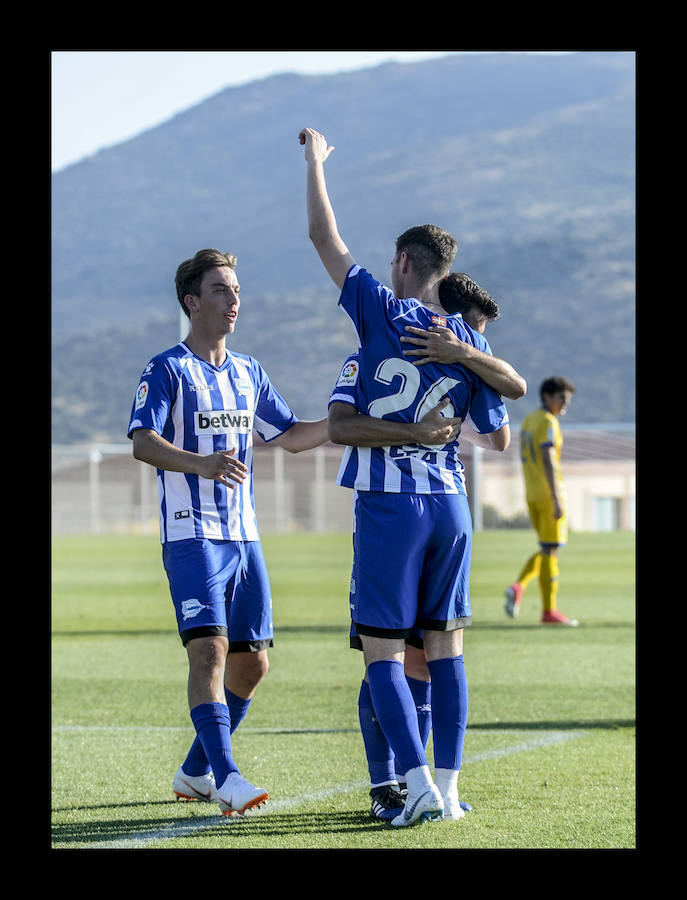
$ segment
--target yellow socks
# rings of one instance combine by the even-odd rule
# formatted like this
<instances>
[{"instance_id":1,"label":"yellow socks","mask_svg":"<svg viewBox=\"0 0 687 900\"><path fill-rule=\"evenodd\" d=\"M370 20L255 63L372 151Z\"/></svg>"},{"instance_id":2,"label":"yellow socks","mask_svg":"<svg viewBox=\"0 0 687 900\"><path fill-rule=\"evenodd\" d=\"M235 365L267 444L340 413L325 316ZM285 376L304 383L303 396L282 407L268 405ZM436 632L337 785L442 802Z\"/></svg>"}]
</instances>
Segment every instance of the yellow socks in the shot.
<instances>
[{"instance_id":1,"label":"yellow socks","mask_svg":"<svg viewBox=\"0 0 687 900\"><path fill-rule=\"evenodd\" d=\"M557 597L559 581L559 569L558 560L556 556L542 554L539 576L539 581L542 598L543 612L549 612L557 608Z\"/></svg>"},{"instance_id":2,"label":"yellow socks","mask_svg":"<svg viewBox=\"0 0 687 900\"><path fill-rule=\"evenodd\" d=\"M524 592L528 583L533 579L539 576L540 572L542 558L543 554L540 551L529 558L516 582L522 586Z\"/></svg>"}]
</instances>

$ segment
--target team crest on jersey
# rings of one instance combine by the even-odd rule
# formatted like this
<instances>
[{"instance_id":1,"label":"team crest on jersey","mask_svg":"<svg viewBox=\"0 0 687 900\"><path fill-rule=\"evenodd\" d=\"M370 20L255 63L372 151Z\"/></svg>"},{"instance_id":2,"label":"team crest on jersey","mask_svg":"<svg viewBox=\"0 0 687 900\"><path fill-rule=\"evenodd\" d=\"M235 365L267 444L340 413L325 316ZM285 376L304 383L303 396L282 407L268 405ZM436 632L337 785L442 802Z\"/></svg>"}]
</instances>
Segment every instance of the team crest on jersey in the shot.
<instances>
[{"instance_id":1,"label":"team crest on jersey","mask_svg":"<svg viewBox=\"0 0 687 900\"><path fill-rule=\"evenodd\" d=\"M441 326L446 327L447 322L446 318L436 315L432 315L431 320L433 324Z\"/></svg>"},{"instance_id":2,"label":"team crest on jersey","mask_svg":"<svg viewBox=\"0 0 687 900\"><path fill-rule=\"evenodd\" d=\"M253 392L254 388L252 382L248 381L236 380L234 382L234 386L237 392L245 396L249 395Z\"/></svg>"},{"instance_id":3,"label":"team crest on jersey","mask_svg":"<svg viewBox=\"0 0 687 900\"><path fill-rule=\"evenodd\" d=\"M136 395L135 408L137 410L141 409L146 403L149 391L149 387L147 381L142 381L139 385Z\"/></svg>"},{"instance_id":4,"label":"team crest on jersey","mask_svg":"<svg viewBox=\"0 0 687 900\"><path fill-rule=\"evenodd\" d=\"M357 362L353 360L349 360L344 366L336 386L354 386L357 382L359 371L359 367Z\"/></svg>"},{"instance_id":5,"label":"team crest on jersey","mask_svg":"<svg viewBox=\"0 0 687 900\"><path fill-rule=\"evenodd\" d=\"M250 410L233 410L201 410L194 413L195 432L196 436L228 434L249 434L253 428L253 414Z\"/></svg>"}]
</instances>

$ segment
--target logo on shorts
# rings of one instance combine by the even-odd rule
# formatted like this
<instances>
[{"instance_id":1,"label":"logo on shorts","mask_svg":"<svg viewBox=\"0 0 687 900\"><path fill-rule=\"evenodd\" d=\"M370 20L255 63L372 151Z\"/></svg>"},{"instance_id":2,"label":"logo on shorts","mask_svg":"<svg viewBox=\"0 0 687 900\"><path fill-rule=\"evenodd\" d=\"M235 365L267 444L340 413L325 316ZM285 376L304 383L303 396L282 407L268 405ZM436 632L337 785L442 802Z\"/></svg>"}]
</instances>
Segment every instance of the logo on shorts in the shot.
<instances>
[{"instance_id":1,"label":"logo on shorts","mask_svg":"<svg viewBox=\"0 0 687 900\"><path fill-rule=\"evenodd\" d=\"M182 602L181 606L181 610L184 621L190 618L196 617L205 606L196 598L192 598Z\"/></svg>"}]
</instances>

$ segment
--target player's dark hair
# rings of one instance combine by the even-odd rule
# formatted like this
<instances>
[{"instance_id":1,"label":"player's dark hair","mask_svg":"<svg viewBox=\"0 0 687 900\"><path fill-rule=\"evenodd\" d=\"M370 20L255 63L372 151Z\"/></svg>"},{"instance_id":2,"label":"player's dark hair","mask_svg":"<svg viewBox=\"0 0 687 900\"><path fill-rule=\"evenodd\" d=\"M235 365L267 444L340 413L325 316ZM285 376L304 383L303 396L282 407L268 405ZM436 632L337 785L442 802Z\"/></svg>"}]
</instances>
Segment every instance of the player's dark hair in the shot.
<instances>
[{"instance_id":1,"label":"player's dark hair","mask_svg":"<svg viewBox=\"0 0 687 900\"><path fill-rule=\"evenodd\" d=\"M412 227L398 237L396 243L396 252L405 251L411 260L416 273L421 279L427 279L434 275L441 275L449 269L456 255L458 247L456 239L449 233L435 225L427 224Z\"/></svg>"},{"instance_id":2,"label":"player's dark hair","mask_svg":"<svg viewBox=\"0 0 687 900\"><path fill-rule=\"evenodd\" d=\"M175 282L178 300L185 314L190 318L190 313L184 301L184 297L188 294L199 295L203 275L206 270L217 267L227 266L235 270L237 262L236 256L228 252L223 253L215 249L204 249L199 251L191 258L184 261L178 266L175 277Z\"/></svg>"},{"instance_id":3,"label":"player's dark hair","mask_svg":"<svg viewBox=\"0 0 687 900\"><path fill-rule=\"evenodd\" d=\"M540 386L540 397L543 401L544 394L554 394L564 391L568 391L574 393L576 389L575 385L568 379L562 376L553 376L543 381Z\"/></svg>"},{"instance_id":4,"label":"player's dark hair","mask_svg":"<svg viewBox=\"0 0 687 900\"><path fill-rule=\"evenodd\" d=\"M500 317L499 306L489 294L466 273L451 273L439 283L439 297L442 305L449 314L460 313L464 315L474 308L478 309L480 313L490 320L494 320Z\"/></svg>"}]
</instances>

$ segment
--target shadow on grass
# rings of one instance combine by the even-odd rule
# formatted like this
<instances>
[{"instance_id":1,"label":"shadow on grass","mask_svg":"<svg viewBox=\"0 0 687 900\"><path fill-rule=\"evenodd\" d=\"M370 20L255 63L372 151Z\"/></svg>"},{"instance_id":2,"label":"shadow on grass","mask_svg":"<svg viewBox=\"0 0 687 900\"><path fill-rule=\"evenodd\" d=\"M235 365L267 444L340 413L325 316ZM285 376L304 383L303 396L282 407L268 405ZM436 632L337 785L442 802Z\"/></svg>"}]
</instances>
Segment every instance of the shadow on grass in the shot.
<instances>
[{"instance_id":1,"label":"shadow on grass","mask_svg":"<svg viewBox=\"0 0 687 900\"><path fill-rule=\"evenodd\" d=\"M178 636L176 629L143 629L137 630L115 629L105 630L52 630L52 637L127 637ZM350 623L326 624L280 625L277 621L275 625L275 636L307 634L330 634L348 637ZM543 630L543 626L538 622L527 624L509 621L501 623L475 621L469 630L509 631L518 631ZM575 631L602 628L636 628L636 621L597 621L585 623L583 620ZM549 632L568 632L572 630L559 626L545 626Z\"/></svg>"},{"instance_id":2,"label":"shadow on grass","mask_svg":"<svg viewBox=\"0 0 687 900\"><path fill-rule=\"evenodd\" d=\"M578 633L585 630L608 628L635 628L637 623L633 620L621 621L616 620L610 621L595 620L586 622L582 620L576 628L570 628L558 625L543 625L538 622L526 624L509 621L501 623L491 622L482 622L478 620L474 622L469 631L481 631L485 630L494 631L538 631L550 633Z\"/></svg>"},{"instance_id":3,"label":"shadow on grass","mask_svg":"<svg viewBox=\"0 0 687 900\"><path fill-rule=\"evenodd\" d=\"M504 722L500 721L484 723L477 723L469 722L468 731L500 730L529 731L571 730L576 731L582 729L597 729L610 730L635 727L636 723L635 719L621 719L599 720L575 720L520 722Z\"/></svg>"},{"instance_id":4,"label":"shadow on grass","mask_svg":"<svg viewBox=\"0 0 687 900\"><path fill-rule=\"evenodd\" d=\"M204 843L213 838L225 838L229 844L236 838L243 844L245 840L287 837L314 835L363 833L390 828L388 824L371 819L367 810L361 811L309 813L303 812L262 812L242 817L205 816L191 817L187 820L169 817L160 819L136 818L115 821L104 818L86 823L53 824L52 838L53 848L66 848L72 845L88 844L89 849L98 849L99 843L104 849L115 842L124 850L129 843L132 849L182 839L189 845L195 839Z\"/></svg>"},{"instance_id":5,"label":"shadow on grass","mask_svg":"<svg viewBox=\"0 0 687 900\"><path fill-rule=\"evenodd\" d=\"M136 630L116 629L104 630L52 630L52 637L84 637L88 638L97 637L125 637L178 636L178 632L174 629L142 629ZM329 634L342 635L347 638L349 633L350 623L345 623L333 625L320 624L300 625L280 625L276 623L275 628L275 636L290 634Z\"/></svg>"}]
</instances>

